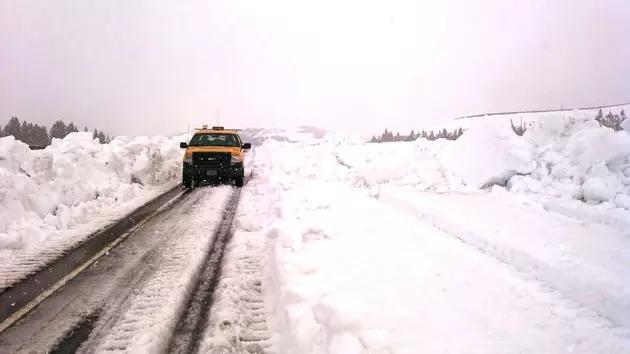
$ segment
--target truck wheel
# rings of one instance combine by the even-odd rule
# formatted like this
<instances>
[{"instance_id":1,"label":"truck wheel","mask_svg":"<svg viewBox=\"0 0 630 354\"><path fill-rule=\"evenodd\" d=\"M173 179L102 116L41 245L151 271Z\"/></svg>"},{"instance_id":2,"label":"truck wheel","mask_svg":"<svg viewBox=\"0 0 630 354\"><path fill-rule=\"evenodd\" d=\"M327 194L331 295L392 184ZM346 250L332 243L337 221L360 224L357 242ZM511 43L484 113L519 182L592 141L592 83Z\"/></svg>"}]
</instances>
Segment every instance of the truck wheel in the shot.
<instances>
[{"instance_id":1,"label":"truck wheel","mask_svg":"<svg viewBox=\"0 0 630 354\"><path fill-rule=\"evenodd\" d=\"M235 186L241 188L239 187L243 187L244 183L244 176L239 176L234 179L235 183Z\"/></svg>"},{"instance_id":2,"label":"truck wheel","mask_svg":"<svg viewBox=\"0 0 630 354\"><path fill-rule=\"evenodd\" d=\"M186 188L190 189L192 186L192 178L184 178L182 181L183 186Z\"/></svg>"}]
</instances>

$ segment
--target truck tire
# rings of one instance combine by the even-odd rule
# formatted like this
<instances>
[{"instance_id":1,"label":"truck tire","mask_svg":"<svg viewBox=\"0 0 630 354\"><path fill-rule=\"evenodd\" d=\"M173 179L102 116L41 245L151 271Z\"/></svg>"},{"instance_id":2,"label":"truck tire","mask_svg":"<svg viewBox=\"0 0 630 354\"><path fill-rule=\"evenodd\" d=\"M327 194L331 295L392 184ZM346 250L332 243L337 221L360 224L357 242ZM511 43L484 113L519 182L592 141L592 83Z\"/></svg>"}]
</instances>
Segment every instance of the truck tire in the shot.
<instances>
[{"instance_id":1,"label":"truck tire","mask_svg":"<svg viewBox=\"0 0 630 354\"><path fill-rule=\"evenodd\" d=\"M239 176L234 179L235 185L237 187L243 187L244 183L244 176Z\"/></svg>"},{"instance_id":2,"label":"truck tire","mask_svg":"<svg viewBox=\"0 0 630 354\"><path fill-rule=\"evenodd\" d=\"M188 189L190 189L192 186L192 178L184 178L182 181L183 186Z\"/></svg>"}]
</instances>

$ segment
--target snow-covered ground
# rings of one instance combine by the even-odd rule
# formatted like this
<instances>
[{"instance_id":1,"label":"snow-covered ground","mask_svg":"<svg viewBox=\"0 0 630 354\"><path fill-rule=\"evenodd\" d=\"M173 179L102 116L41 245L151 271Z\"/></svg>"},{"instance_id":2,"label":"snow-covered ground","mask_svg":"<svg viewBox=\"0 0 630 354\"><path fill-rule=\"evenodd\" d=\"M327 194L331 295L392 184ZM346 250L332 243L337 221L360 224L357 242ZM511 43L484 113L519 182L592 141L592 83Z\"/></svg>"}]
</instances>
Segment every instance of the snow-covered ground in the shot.
<instances>
[{"instance_id":1,"label":"snow-covered ground","mask_svg":"<svg viewBox=\"0 0 630 354\"><path fill-rule=\"evenodd\" d=\"M10 137L0 138L0 290L6 287L67 251L93 233L179 183L183 151L179 147L180 137L170 138L158 137L116 138L109 144L102 145L92 139L91 133L72 133L62 140L56 139L44 150L31 151L28 146Z\"/></svg>"},{"instance_id":2,"label":"snow-covered ground","mask_svg":"<svg viewBox=\"0 0 630 354\"><path fill-rule=\"evenodd\" d=\"M630 135L600 127L587 112L542 117L522 138L515 135L506 124L475 123L458 141L422 141L367 145L359 139L329 135L304 142L290 142L272 137L254 151L255 176L264 182L252 186L269 212L260 216L267 237L266 268L273 316L270 322L277 353L287 353L630 353L630 306L629 235Z\"/></svg>"}]
</instances>

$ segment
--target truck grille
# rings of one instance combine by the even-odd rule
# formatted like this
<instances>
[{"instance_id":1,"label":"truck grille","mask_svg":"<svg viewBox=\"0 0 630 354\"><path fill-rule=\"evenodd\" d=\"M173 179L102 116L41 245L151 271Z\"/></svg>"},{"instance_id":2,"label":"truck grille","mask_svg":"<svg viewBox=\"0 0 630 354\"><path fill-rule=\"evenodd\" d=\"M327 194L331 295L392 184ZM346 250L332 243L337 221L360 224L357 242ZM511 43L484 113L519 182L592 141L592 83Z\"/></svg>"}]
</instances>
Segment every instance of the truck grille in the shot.
<instances>
[{"instance_id":1,"label":"truck grille","mask_svg":"<svg viewBox=\"0 0 630 354\"><path fill-rule=\"evenodd\" d=\"M228 152L193 152L192 157L193 165L208 167L229 167L231 162L231 154Z\"/></svg>"}]
</instances>

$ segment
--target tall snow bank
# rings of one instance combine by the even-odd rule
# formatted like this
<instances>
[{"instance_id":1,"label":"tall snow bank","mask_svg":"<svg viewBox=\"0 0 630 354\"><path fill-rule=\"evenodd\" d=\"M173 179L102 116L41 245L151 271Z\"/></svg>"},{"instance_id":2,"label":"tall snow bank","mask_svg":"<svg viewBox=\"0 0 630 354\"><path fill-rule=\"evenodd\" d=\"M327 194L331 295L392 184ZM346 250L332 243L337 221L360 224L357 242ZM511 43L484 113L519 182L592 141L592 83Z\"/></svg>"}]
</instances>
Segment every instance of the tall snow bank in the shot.
<instances>
[{"instance_id":1,"label":"tall snow bank","mask_svg":"<svg viewBox=\"0 0 630 354\"><path fill-rule=\"evenodd\" d=\"M479 119L456 141L439 140L372 144L340 134L330 133L319 139L291 143L267 138L263 145L277 152L269 158L273 168L292 170L291 176L330 181L335 180L373 189L376 194L382 185L406 186L414 189L438 191L453 190L465 192L500 184L515 192L599 204L602 212L611 211L621 223L630 209L630 166L629 162L630 138L626 131L617 132L599 125L589 112L575 111L568 113L543 113L522 137L513 133L509 122ZM549 209L566 210L568 205L548 205ZM294 177L284 177L288 182ZM585 212L576 210L577 215Z\"/></svg>"},{"instance_id":2,"label":"tall snow bank","mask_svg":"<svg viewBox=\"0 0 630 354\"><path fill-rule=\"evenodd\" d=\"M179 138L156 137L152 138L139 137L134 139L124 138L115 139L109 144L102 145L92 138L91 133L72 133L63 139L54 139L51 145L44 150L32 151L24 144L11 137L0 138L0 248L23 248L46 239L49 234L89 221L89 216L108 206L115 206L132 200L143 190L178 179L181 168L182 151L178 146Z\"/></svg>"},{"instance_id":3,"label":"tall snow bank","mask_svg":"<svg viewBox=\"0 0 630 354\"><path fill-rule=\"evenodd\" d=\"M529 176L517 176L511 179L508 185L511 191L523 193L535 193L563 199L576 199L591 203L606 203L612 208L616 207L630 209L630 150L630 135L624 131L616 132L611 129L599 126L597 121L577 110L571 114L550 117L529 129L522 137L534 147L534 156L537 163L536 169Z\"/></svg>"},{"instance_id":4,"label":"tall snow bank","mask_svg":"<svg viewBox=\"0 0 630 354\"><path fill-rule=\"evenodd\" d=\"M469 130L456 141L444 146L438 157L444 167L458 177L467 185L478 188L482 188L497 184L505 184L509 178L517 174L530 174L534 168L532 145L514 133L509 125L501 124L494 124L489 121L479 120L473 124Z\"/></svg>"}]
</instances>

